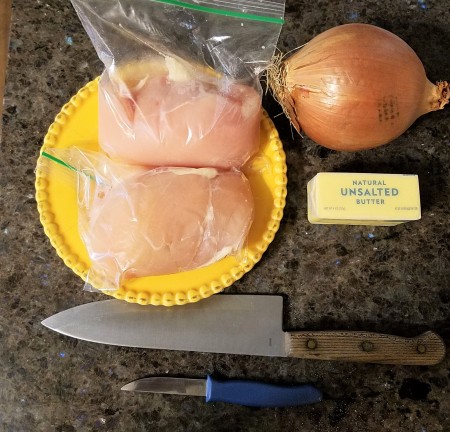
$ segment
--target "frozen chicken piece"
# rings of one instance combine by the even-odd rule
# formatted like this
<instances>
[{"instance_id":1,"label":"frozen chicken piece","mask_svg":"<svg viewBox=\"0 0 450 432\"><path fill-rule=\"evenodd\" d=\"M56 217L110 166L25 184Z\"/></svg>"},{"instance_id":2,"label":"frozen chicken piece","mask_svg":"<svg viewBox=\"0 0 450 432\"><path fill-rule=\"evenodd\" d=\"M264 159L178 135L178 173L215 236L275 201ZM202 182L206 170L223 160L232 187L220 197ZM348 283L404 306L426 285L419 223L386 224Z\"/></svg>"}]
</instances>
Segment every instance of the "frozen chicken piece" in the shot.
<instances>
[{"instance_id":1,"label":"frozen chicken piece","mask_svg":"<svg viewBox=\"0 0 450 432\"><path fill-rule=\"evenodd\" d=\"M233 82L225 85L223 80L216 79L206 82L172 70L166 73L152 74L140 80L133 80L133 86L128 86L125 82L116 80L112 82L107 74L103 75L99 85L99 142L102 149L112 158L129 163L150 166L214 167L225 169L233 167L240 167L257 152L259 145L259 136L261 101L259 93L251 87Z\"/></svg>"},{"instance_id":2,"label":"frozen chicken piece","mask_svg":"<svg viewBox=\"0 0 450 432\"><path fill-rule=\"evenodd\" d=\"M215 169L161 168L134 176L114 185L108 192L97 195L88 212L88 223L83 238L92 262L92 270L118 285L122 279L175 273L201 267L217 261L242 248L253 218L254 203L249 183L243 174L237 171L219 172Z\"/></svg>"}]
</instances>

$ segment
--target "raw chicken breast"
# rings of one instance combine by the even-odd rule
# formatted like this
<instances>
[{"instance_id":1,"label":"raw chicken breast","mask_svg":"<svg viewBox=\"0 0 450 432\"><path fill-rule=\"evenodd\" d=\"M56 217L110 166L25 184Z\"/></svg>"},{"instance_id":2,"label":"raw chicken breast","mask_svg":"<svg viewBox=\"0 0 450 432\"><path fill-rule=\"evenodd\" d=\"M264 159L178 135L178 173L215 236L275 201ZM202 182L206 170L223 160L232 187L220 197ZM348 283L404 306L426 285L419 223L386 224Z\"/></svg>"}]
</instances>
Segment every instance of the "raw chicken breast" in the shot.
<instances>
[{"instance_id":1,"label":"raw chicken breast","mask_svg":"<svg viewBox=\"0 0 450 432\"><path fill-rule=\"evenodd\" d=\"M239 168L258 151L261 102L258 92L249 86L232 83L225 85L223 81L216 79L214 84L201 81L192 77L186 77L171 79L169 74L160 74L156 76L149 76L141 80L132 88L121 82L111 82L107 74L103 75L99 85L99 142L101 147L110 157L129 163L153 166L213 167L225 169L233 167Z\"/></svg>"},{"instance_id":2,"label":"raw chicken breast","mask_svg":"<svg viewBox=\"0 0 450 432\"><path fill-rule=\"evenodd\" d=\"M101 193L96 196L88 212L88 222L83 236L92 264L92 270L117 288L123 278L168 274L197 268L214 262L240 249L243 245L253 218L253 199L249 183L243 174L237 171L219 172L215 169L161 168L131 177L115 185L105 194Z\"/></svg>"}]
</instances>

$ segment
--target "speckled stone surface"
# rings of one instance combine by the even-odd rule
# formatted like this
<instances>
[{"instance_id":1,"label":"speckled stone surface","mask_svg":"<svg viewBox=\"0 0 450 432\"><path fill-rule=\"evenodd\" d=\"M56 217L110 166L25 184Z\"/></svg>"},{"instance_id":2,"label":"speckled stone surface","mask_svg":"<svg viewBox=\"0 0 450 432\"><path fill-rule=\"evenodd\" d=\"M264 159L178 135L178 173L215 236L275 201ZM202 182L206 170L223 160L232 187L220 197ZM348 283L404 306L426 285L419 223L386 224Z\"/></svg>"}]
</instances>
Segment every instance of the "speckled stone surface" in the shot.
<instances>
[{"instance_id":1,"label":"speckled stone surface","mask_svg":"<svg viewBox=\"0 0 450 432\"><path fill-rule=\"evenodd\" d=\"M0 430L13 432L56 431L344 431L441 432L450 431L449 356L438 366L422 367L357 364L134 349L98 345L61 336L41 326L40 321L56 312L104 297L83 291L81 282L58 257L41 229L34 197L34 167L45 132L62 105L84 84L98 75L103 69L68 0L36 0L27 2L14 1L10 58L3 117L4 131L1 147L0 170ZM350 154L331 152L306 139L293 136L277 105L267 96L263 103L275 120L287 153L289 185L286 212L279 233L260 263L244 278L226 291L230 293L269 293L285 295L285 329L340 329L371 330L411 337L432 328L450 343L449 230L449 109L420 118L405 134L388 146L374 150ZM432 81L449 78L450 12L447 0L317 1L288 1L285 24L278 45L283 52L295 48L330 27L347 22L368 22L398 33L419 54ZM423 220L388 228L309 225L306 216L306 182L319 171L352 171L420 174ZM210 372L220 377L257 379L283 383L312 382L323 390L326 398L320 404L300 408L254 409L217 403L206 405L201 398L165 395L142 395L120 392L122 384L145 375L170 375L202 377Z\"/></svg>"}]
</instances>

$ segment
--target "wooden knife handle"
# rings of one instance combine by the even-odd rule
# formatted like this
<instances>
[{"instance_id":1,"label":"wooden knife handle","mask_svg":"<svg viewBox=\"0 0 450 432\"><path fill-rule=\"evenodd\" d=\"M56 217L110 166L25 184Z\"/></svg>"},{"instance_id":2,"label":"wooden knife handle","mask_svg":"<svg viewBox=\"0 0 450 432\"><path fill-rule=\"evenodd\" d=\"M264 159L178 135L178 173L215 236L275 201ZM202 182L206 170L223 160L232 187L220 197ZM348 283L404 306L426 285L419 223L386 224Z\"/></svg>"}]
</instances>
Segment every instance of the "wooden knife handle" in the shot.
<instances>
[{"instance_id":1,"label":"wooden knife handle","mask_svg":"<svg viewBox=\"0 0 450 432\"><path fill-rule=\"evenodd\" d=\"M388 364L413 365L432 365L441 362L445 355L445 345L441 337L430 331L414 338L406 338L370 332L344 331L320 331L316 332L286 332L287 350L287 356L291 357L324 360L334 360L360 362Z\"/></svg>"}]
</instances>

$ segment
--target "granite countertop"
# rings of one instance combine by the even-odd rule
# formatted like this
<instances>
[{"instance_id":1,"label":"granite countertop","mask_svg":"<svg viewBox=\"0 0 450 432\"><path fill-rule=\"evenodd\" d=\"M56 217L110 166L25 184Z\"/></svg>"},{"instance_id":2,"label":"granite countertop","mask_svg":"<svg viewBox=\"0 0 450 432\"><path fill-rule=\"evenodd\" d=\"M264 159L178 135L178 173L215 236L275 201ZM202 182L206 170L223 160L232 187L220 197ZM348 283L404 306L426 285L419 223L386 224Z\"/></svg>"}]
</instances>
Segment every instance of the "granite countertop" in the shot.
<instances>
[{"instance_id":1,"label":"granite countertop","mask_svg":"<svg viewBox=\"0 0 450 432\"><path fill-rule=\"evenodd\" d=\"M1 217L0 222L0 431L9 431L229 431L355 431L442 432L450 430L449 355L439 365L427 367L380 365L134 349L99 345L64 337L45 328L39 322L52 314L83 303L104 299L102 295L82 291L82 281L65 266L50 244L40 224L34 197L34 171L38 153L47 129L62 106L79 88L99 74L103 68L68 0L37 0L30 2L14 1L10 54L3 119L4 128L0 162ZM226 291L232 293L284 294L284 329L347 330L370 330L412 337L431 328L450 343L449 230L448 222L450 141L448 109L421 117L407 132L388 146L359 153L339 153L316 146L311 140L293 135L277 104L266 95L264 105L276 122L287 156L289 186L285 215L278 234L257 267ZM431 80L449 79L450 11L445 0L398 1L322 0L316 2L289 0L278 48L285 52L308 41L316 34L340 23L361 22L376 24L399 35L418 53ZM310 225L306 218L306 182L320 171L351 171L419 174L423 213L422 220L392 227L365 227ZM140 395L119 391L122 384L146 375L170 375L202 377L209 373L220 377L257 379L283 383L313 382L326 394L323 403L298 408L254 409L217 403L206 405L202 398L167 395Z\"/></svg>"}]
</instances>

